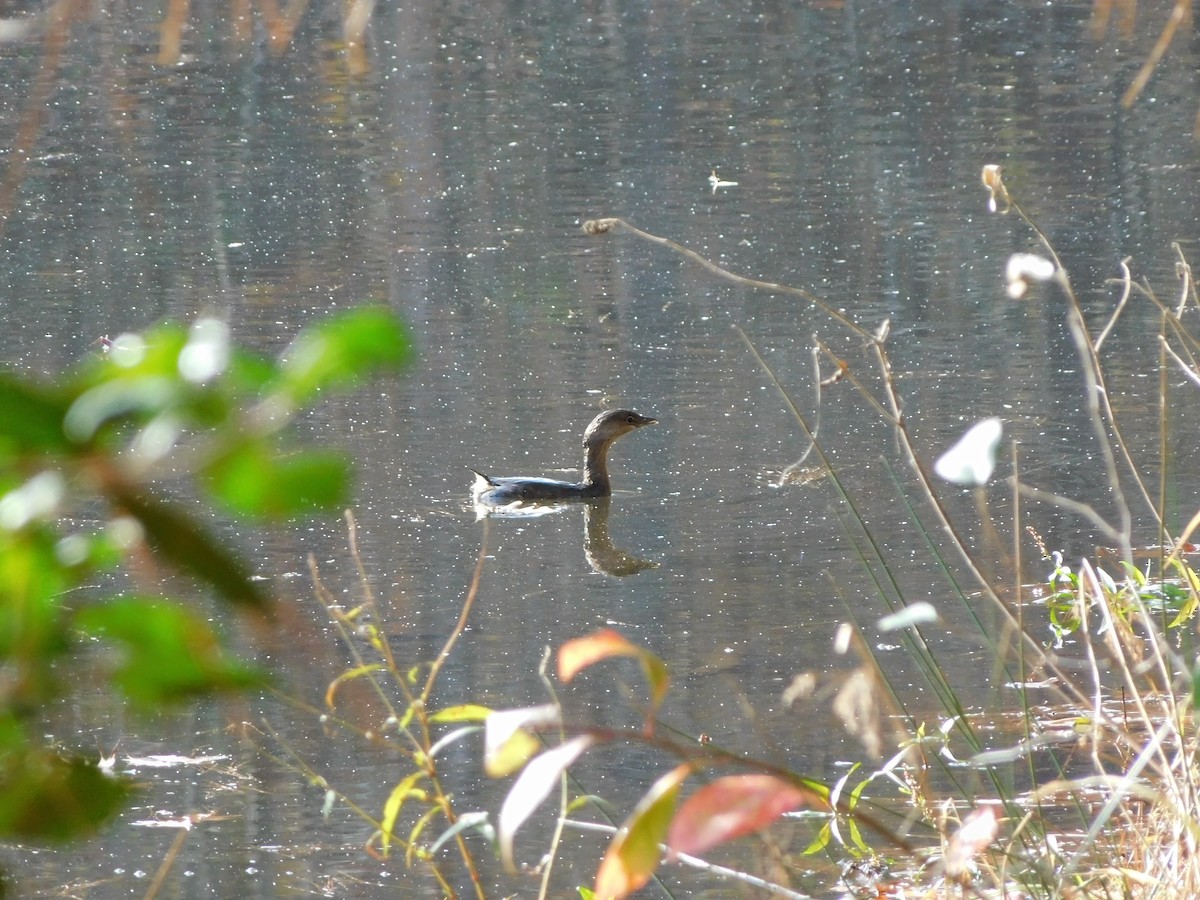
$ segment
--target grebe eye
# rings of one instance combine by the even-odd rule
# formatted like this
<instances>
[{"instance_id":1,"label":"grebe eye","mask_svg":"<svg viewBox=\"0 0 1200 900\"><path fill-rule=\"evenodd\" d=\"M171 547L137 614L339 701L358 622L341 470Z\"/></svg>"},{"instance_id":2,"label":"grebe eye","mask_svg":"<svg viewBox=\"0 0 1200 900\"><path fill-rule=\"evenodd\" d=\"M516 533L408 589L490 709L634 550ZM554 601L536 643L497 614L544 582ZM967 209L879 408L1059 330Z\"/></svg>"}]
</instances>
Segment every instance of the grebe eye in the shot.
<instances>
[{"instance_id":1,"label":"grebe eye","mask_svg":"<svg viewBox=\"0 0 1200 900\"><path fill-rule=\"evenodd\" d=\"M628 415L626 418L627 423L632 424L636 423L636 419L634 415Z\"/></svg>"}]
</instances>

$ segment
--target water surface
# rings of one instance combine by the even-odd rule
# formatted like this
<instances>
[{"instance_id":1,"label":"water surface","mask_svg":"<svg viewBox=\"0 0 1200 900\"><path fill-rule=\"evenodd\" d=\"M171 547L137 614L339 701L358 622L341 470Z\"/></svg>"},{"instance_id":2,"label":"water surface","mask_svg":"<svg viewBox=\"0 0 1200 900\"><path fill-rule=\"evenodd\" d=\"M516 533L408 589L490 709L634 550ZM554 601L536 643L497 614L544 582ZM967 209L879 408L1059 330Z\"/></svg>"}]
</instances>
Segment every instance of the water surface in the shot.
<instances>
[{"instance_id":1,"label":"water surface","mask_svg":"<svg viewBox=\"0 0 1200 900\"><path fill-rule=\"evenodd\" d=\"M1120 259L1174 300L1174 240L1196 261L1196 48L1179 43L1132 110L1118 103L1153 42L1157 11L1143 3L1136 37L1090 39L1088 4L693 4L671 11L635 4L430 4L380 8L370 26L369 73L348 75L333 23L311 10L286 53L270 54L260 33L237 45L226 23L200 10L178 65L157 65L156 8L94 9L72 32L0 239L0 359L23 370L53 374L86 354L96 338L207 312L226 316L242 342L277 353L297 330L342 307L382 301L404 316L419 339L421 360L409 373L324 404L302 425L304 440L349 449L362 472L355 503L361 553L398 659L431 660L458 616L482 544L487 555L477 606L443 676L438 703L478 702L504 707L545 701L537 670L544 648L607 624L661 654L677 678L663 716L676 728L831 781L865 755L820 705L788 712L779 697L795 672L844 668L830 650L838 622L860 621L918 718L939 714L899 650L870 625L887 610L843 502L827 482L775 486L807 444L784 398L733 327L741 329L806 416L815 412L811 348L816 333L875 391L879 372L861 340L801 299L723 282L684 258L624 233L585 236L582 221L610 214L680 243L736 273L805 288L871 331L889 319L891 359L910 431L928 463L974 419L1003 416L1029 481L1112 509L1098 481L1061 299L1044 290L1017 304L1003 293L1005 260L1038 244L1016 216L989 215L978 176L984 163L1002 164L1010 187L1057 247L1097 328L1112 308ZM177 833L136 824L160 813L214 811L223 816L189 833L167 883L173 896L438 893L425 875L363 853L371 828L340 805L325 819L322 792L243 735L273 728L317 772L374 814L404 770L393 753L323 731L314 717L270 695L159 722L131 721L105 691L86 691L56 712L55 737L71 748L229 755L228 765L167 775L140 770L145 797L102 836L70 852L15 848L4 855L26 893L97 882L93 895L142 894ZM929 599L947 615L937 639L944 669L987 704L998 689L908 506L918 496L888 428L846 380L824 391L820 437L910 600ZM318 706L328 683L352 663L312 596L306 560L313 553L331 590L358 597L344 524L334 518L263 535L217 520L282 596L284 629L245 642L247 653L273 666L282 693ZM628 557L657 564L618 578L592 565L583 507L536 519L478 522L468 504L469 470L570 477L584 425L606 405L630 406L661 421L616 446L608 539ZM1154 470L1155 311L1134 302L1107 347L1110 385L1138 457ZM638 750L601 752L580 770L581 789L610 796L622 811L669 761ZM0 46L0 122L12 136L33 94L40 46ZM616 668L566 692L578 710L631 722L618 676L638 692L636 671ZM445 758L466 809L496 810L506 785L479 779L477 739ZM1037 505L1024 512L1055 549L1089 552L1097 538L1073 515ZM589 879L603 842L572 834L559 893ZM1180 517L1195 509L1196 479L1173 474ZM974 535L972 501L947 487L946 502ZM519 850L532 863L546 846L542 822ZM533 891L485 864L495 891ZM1196 403L1182 383L1171 394L1182 422ZM749 846L734 861L757 871L763 853ZM360 696L352 713L369 722L379 711ZM1174 436L1181 471L1192 443ZM712 170L737 186L710 189ZM817 864L787 855L794 873ZM795 873L797 888L828 889ZM1003 489L993 506L1007 527Z\"/></svg>"}]
</instances>

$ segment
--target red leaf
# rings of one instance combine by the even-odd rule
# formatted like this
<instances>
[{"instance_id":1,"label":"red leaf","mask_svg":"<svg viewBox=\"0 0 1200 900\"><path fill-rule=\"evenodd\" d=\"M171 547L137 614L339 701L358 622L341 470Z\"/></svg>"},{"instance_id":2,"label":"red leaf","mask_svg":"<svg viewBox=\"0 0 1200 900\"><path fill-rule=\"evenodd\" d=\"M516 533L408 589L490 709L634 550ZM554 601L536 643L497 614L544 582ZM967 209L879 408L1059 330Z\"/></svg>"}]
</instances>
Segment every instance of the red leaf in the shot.
<instances>
[{"instance_id":1,"label":"red leaf","mask_svg":"<svg viewBox=\"0 0 1200 900\"><path fill-rule=\"evenodd\" d=\"M771 775L738 775L720 778L702 788L686 800L675 816L667 842L672 852L698 855L721 843L762 829L786 813L810 804L823 806L825 801L809 792Z\"/></svg>"}]
</instances>

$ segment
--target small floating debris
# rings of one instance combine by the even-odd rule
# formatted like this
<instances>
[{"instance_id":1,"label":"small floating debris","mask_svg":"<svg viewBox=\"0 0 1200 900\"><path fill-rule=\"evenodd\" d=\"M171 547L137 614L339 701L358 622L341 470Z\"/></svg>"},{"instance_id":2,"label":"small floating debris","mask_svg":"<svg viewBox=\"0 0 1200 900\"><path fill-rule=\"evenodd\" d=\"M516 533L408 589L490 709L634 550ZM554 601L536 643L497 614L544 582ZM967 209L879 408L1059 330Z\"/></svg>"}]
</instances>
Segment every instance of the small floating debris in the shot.
<instances>
[{"instance_id":1,"label":"small floating debris","mask_svg":"<svg viewBox=\"0 0 1200 900\"><path fill-rule=\"evenodd\" d=\"M162 828L171 828L189 830L196 825L211 820L224 820L232 817L211 812L199 812L181 816L167 816L165 813L163 818L137 820L131 823L135 827Z\"/></svg>"},{"instance_id":2,"label":"small floating debris","mask_svg":"<svg viewBox=\"0 0 1200 900\"><path fill-rule=\"evenodd\" d=\"M172 754L157 754L152 756L140 757L126 756L123 761L131 767L152 768L169 768L183 766L202 766L211 765L230 758L226 755L216 755L192 757Z\"/></svg>"},{"instance_id":3,"label":"small floating debris","mask_svg":"<svg viewBox=\"0 0 1200 900\"><path fill-rule=\"evenodd\" d=\"M708 180L711 186L714 195L719 188L727 188L739 185L737 181L728 181L720 179L714 167L711 172L710 176Z\"/></svg>"}]
</instances>

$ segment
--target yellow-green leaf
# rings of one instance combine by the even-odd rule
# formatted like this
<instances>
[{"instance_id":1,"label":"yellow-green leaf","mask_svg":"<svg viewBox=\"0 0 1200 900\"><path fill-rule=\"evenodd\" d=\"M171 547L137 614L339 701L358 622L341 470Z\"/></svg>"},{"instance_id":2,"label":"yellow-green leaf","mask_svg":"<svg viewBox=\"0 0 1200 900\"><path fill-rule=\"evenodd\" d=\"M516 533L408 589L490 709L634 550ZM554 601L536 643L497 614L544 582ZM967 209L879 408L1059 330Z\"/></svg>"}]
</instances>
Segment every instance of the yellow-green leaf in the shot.
<instances>
[{"instance_id":1,"label":"yellow-green leaf","mask_svg":"<svg viewBox=\"0 0 1200 900\"><path fill-rule=\"evenodd\" d=\"M396 822L406 799L418 793L423 799L424 791L416 790L415 785L425 774L421 772L413 772L393 788L385 804L381 824L381 835L382 855L386 858L389 852Z\"/></svg>"},{"instance_id":2,"label":"yellow-green leaf","mask_svg":"<svg viewBox=\"0 0 1200 900\"><path fill-rule=\"evenodd\" d=\"M329 685L326 692L325 701L327 707L332 711L335 707L335 696L339 687L349 681L369 675L374 672L383 670L384 666L380 664L368 664L346 671L335 678Z\"/></svg>"},{"instance_id":3,"label":"yellow-green leaf","mask_svg":"<svg viewBox=\"0 0 1200 900\"><path fill-rule=\"evenodd\" d=\"M662 845L674 814L680 788L683 782L692 772L691 764L684 763L660 778L643 797L627 821L614 838L598 870L595 887L596 896L604 898L621 898L639 889L650 879L662 855Z\"/></svg>"},{"instance_id":4,"label":"yellow-green leaf","mask_svg":"<svg viewBox=\"0 0 1200 900\"><path fill-rule=\"evenodd\" d=\"M550 726L559 723L560 715L558 708L552 704L540 706L498 711L487 716L485 723L485 772L492 777L500 777L510 774L523 766L541 746L540 742L530 733L530 729Z\"/></svg>"},{"instance_id":5,"label":"yellow-green leaf","mask_svg":"<svg viewBox=\"0 0 1200 900\"><path fill-rule=\"evenodd\" d=\"M446 708L432 713L429 717L430 722L439 723L483 722L493 712L490 708L475 704L463 704Z\"/></svg>"}]
</instances>

